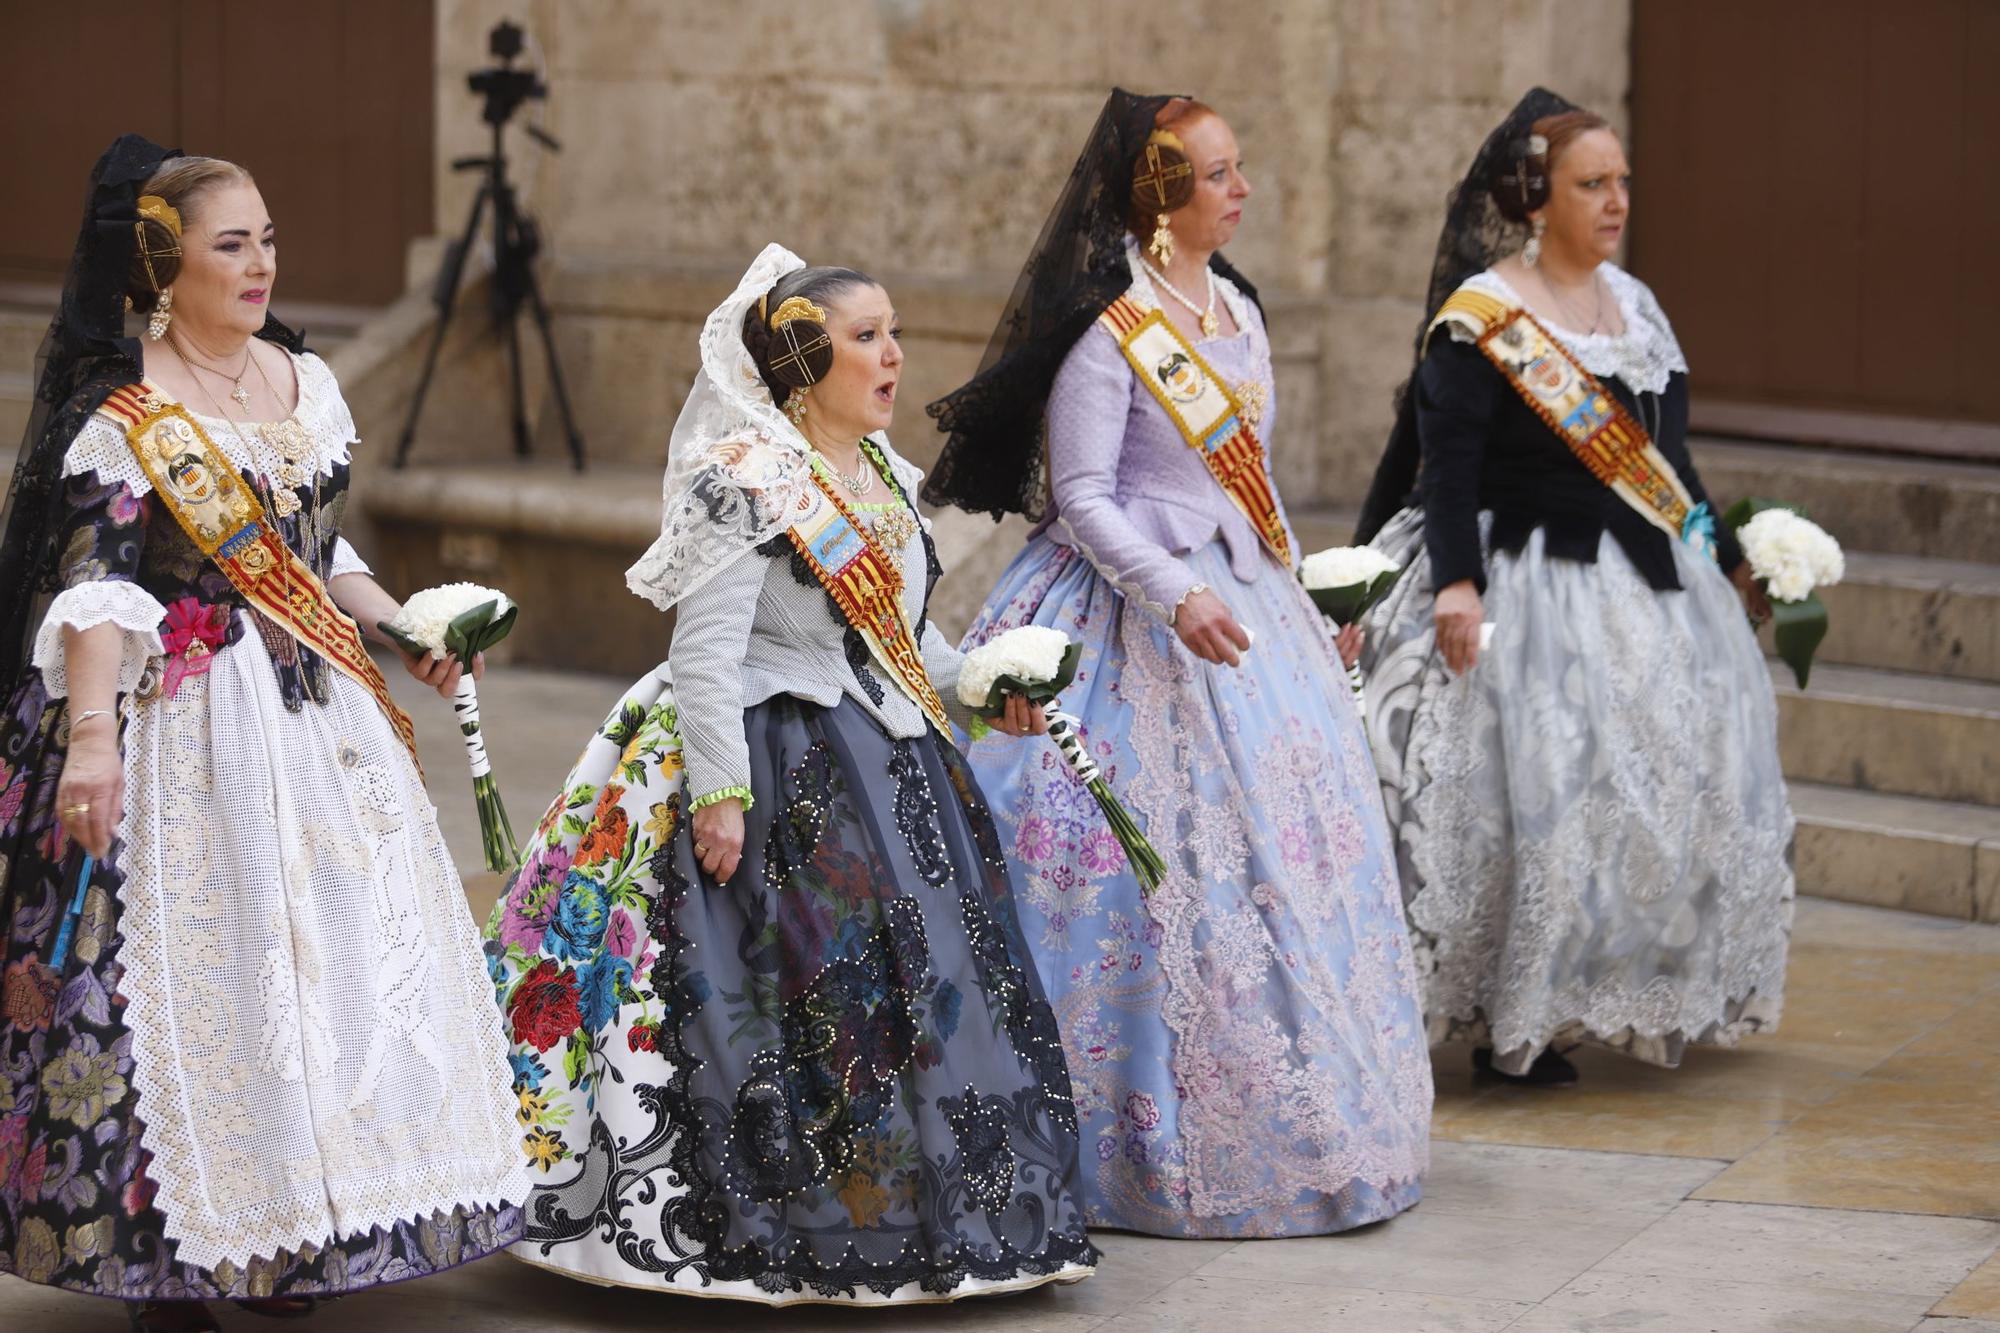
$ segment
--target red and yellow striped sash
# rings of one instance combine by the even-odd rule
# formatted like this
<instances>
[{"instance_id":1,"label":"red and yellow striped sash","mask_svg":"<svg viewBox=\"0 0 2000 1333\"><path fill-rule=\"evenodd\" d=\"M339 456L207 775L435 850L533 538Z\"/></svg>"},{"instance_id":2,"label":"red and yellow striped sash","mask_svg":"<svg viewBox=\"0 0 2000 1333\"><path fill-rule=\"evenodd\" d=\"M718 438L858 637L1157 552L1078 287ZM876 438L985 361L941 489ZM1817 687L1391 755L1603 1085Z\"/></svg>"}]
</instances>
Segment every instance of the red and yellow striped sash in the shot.
<instances>
[{"instance_id":1,"label":"red and yellow striped sash","mask_svg":"<svg viewBox=\"0 0 2000 1333\"><path fill-rule=\"evenodd\" d=\"M814 488L801 496L801 512L787 531L792 542L848 622L860 634L900 688L947 738L951 735L951 723L924 666L918 642L903 604L904 581L892 557L877 544L846 504L815 470L812 476Z\"/></svg>"},{"instance_id":2,"label":"red and yellow striped sash","mask_svg":"<svg viewBox=\"0 0 2000 1333\"><path fill-rule=\"evenodd\" d=\"M1462 287L1447 299L1430 325L1430 332L1449 322L1474 333L1477 346L1534 412L1555 432L1590 473L1642 516L1677 540L1684 537L1695 504L1675 469L1621 402L1572 357L1568 349L1527 311L1476 289Z\"/></svg>"},{"instance_id":3,"label":"red and yellow striped sash","mask_svg":"<svg viewBox=\"0 0 2000 1333\"><path fill-rule=\"evenodd\" d=\"M1117 298L1100 317L1100 322L1113 334L1140 381L1145 384L1224 491L1249 521L1275 557L1289 568L1292 558L1289 539L1266 465L1265 452L1235 391L1222 380L1160 310L1145 311L1127 295Z\"/></svg>"},{"instance_id":4,"label":"red and yellow striped sash","mask_svg":"<svg viewBox=\"0 0 2000 1333\"><path fill-rule=\"evenodd\" d=\"M365 649L358 627L335 603L314 571L284 543L255 494L190 413L149 381L116 389L99 409L122 426L139 464L175 521L250 604L345 674L367 688L416 763L418 753L409 717L393 702L383 676Z\"/></svg>"}]
</instances>

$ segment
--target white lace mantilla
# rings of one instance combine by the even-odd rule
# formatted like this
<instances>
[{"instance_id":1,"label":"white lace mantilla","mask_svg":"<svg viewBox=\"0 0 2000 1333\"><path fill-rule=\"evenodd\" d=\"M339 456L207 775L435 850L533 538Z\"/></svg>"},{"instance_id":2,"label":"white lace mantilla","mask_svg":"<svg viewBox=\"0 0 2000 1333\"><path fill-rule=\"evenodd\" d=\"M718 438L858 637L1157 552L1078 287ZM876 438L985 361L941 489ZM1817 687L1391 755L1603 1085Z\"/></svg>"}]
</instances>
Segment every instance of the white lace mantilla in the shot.
<instances>
[{"instance_id":1,"label":"white lace mantilla","mask_svg":"<svg viewBox=\"0 0 2000 1333\"><path fill-rule=\"evenodd\" d=\"M329 368L317 355L307 353L294 357L300 393L293 417L314 443L314 462L320 475L330 475L337 466L349 462L357 435L353 420ZM64 475L79 476L92 471L109 484L124 483L135 498L150 493L152 486L131 450L126 434L114 421L94 414L73 440L65 456ZM241 426L194 411L194 404L183 404L194 415L219 451L235 466L260 477L274 476L285 461L255 427Z\"/></svg>"},{"instance_id":2,"label":"white lace mantilla","mask_svg":"<svg viewBox=\"0 0 2000 1333\"><path fill-rule=\"evenodd\" d=\"M1600 266L1622 315L1624 331L1617 334L1583 334L1561 327L1538 315L1540 321L1593 376L1618 378L1637 392L1663 393L1673 372L1685 373L1689 368L1667 317L1647 284L1609 262ZM1520 292L1490 268L1467 280L1464 285L1516 306L1527 306ZM1448 326L1451 336L1460 341L1471 341L1470 333L1455 324Z\"/></svg>"},{"instance_id":3,"label":"white lace mantilla","mask_svg":"<svg viewBox=\"0 0 2000 1333\"><path fill-rule=\"evenodd\" d=\"M117 693L127 696L138 686L148 661L164 652L158 629L165 616L164 606L137 584L118 580L100 580L62 590L51 602L33 646L32 663L41 673L48 696L53 700L68 696L64 629L84 631L109 622L123 630L123 649L117 677Z\"/></svg>"}]
</instances>

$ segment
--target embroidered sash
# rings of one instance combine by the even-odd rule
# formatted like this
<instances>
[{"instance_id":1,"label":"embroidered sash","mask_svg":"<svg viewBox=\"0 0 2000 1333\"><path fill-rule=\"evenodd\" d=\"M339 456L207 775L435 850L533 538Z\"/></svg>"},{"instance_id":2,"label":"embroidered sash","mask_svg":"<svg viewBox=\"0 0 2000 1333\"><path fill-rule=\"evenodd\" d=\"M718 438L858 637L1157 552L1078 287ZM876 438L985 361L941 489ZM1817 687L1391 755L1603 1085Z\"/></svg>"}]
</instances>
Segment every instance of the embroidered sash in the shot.
<instances>
[{"instance_id":1,"label":"embroidered sash","mask_svg":"<svg viewBox=\"0 0 2000 1333\"><path fill-rule=\"evenodd\" d=\"M924 666L917 640L903 605L904 581L893 559L878 546L838 495L815 470L812 474L813 488L802 493L788 536L849 623L860 634L900 688L947 738L951 735L951 723Z\"/></svg>"},{"instance_id":2,"label":"embroidered sash","mask_svg":"<svg viewBox=\"0 0 2000 1333\"><path fill-rule=\"evenodd\" d=\"M1640 423L1528 311L1473 289L1461 287L1442 305L1429 330L1451 322L1474 333L1479 348L1540 418L1561 438L1580 462L1636 512L1677 540L1697 538L1704 517L1670 462L1662 455Z\"/></svg>"},{"instance_id":3,"label":"embroidered sash","mask_svg":"<svg viewBox=\"0 0 2000 1333\"><path fill-rule=\"evenodd\" d=\"M1266 467L1263 446L1245 414L1240 400L1160 310L1145 311L1127 296L1120 296L1100 317L1100 322L1113 334L1140 381L1149 389L1227 495L1249 521L1275 557L1289 569L1292 561L1289 541Z\"/></svg>"},{"instance_id":4,"label":"embroidered sash","mask_svg":"<svg viewBox=\"0 0 2000 1333\"><path fill-rule=\"evenodd\" d=\"M339 609L316 574L281 538L254 493L192 415L149 381L115 389L100 409L123 427L138 463L175 521L248 603L370 691L416 763L417 752L411 720L394 703L379 669L365 650L357 625Z\"/></svg>"}]
</instances>

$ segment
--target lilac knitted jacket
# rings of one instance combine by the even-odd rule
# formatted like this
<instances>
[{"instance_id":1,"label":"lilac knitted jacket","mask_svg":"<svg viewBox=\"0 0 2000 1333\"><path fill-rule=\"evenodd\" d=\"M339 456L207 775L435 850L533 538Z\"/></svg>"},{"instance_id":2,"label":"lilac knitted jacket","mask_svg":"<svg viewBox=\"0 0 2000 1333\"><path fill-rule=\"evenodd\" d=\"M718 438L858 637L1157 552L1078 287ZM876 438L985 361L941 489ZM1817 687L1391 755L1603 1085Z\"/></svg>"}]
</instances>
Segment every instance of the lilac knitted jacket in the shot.
<instances>
[{"instance_id":1,"label":"lilac knitted jacket","mask_svg":"<svg viewBox=\"0 0 2000 1333\"><path fill-rule=\"evenodd\" d=\"M1126 597L1166 623L1198 580L1182 558L1221 536L1234 577L1248 584L1273 568L1253 527L1219 486L1150 391L1134 373L1115 339L1103 326L1094 324L1069 352L1054 382L1047 411L1052 502L1038 532L1079 551ZM1268 450L1277 414L1268 339L1260 312L1229 285L1218 283L1241 332L1196 344L1201 357L1231 386L1252 379L1263 384L1267 406L1255 428Z\"/></svg>"}]
</instances>

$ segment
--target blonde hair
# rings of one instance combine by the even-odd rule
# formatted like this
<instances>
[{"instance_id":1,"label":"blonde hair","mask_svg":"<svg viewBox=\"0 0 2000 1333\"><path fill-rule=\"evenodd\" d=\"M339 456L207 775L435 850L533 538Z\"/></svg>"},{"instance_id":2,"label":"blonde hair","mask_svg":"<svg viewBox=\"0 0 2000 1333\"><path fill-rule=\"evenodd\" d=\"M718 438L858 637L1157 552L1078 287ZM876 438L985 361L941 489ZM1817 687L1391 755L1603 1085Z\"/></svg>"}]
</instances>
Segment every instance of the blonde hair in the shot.
<instances>
[{"instance_id":1,"label":"blonde hair","mask_svg":"<svg viewBox=\"0 0 2000 1333\"><path fill-rule=\"evenodd\" d=\"M191 223L195 202L203 192L223 184L254 183L250 171L232 162L212 157L184 156L168 159L147 181L140 194L159 196L180 213L184 231ZM142 218L146 247L151 253L150 272L145 257L135 252L128 276L127 290L135 312L150 313L157 303L154 281L163 289L171 285L178 273L181 259L174 253L182 243L162 221Z\"/></svg>"}]
</instances>

